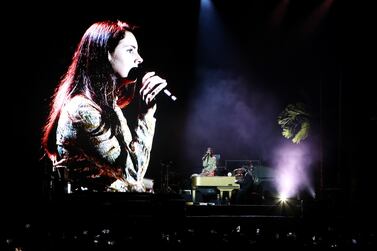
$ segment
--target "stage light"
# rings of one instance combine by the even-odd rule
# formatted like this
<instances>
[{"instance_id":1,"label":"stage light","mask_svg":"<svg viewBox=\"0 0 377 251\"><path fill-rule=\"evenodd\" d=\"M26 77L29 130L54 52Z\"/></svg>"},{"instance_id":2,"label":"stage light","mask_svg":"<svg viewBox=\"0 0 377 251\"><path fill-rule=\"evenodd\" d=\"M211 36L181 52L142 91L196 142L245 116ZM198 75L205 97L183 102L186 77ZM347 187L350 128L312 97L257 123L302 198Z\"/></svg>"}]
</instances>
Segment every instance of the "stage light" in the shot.
<instances>
[{"instance_id":1,"label":"stage light","mask_svg":"<svg viewBox=\"0 0 377 251\"><path fill-rule=\"evenodd\" d=\"M279 200L282 204L283 203L287 202L287 198L288 199L286 195L284 194L280 194L279 196Z\"/></svg>"}]
</instances>

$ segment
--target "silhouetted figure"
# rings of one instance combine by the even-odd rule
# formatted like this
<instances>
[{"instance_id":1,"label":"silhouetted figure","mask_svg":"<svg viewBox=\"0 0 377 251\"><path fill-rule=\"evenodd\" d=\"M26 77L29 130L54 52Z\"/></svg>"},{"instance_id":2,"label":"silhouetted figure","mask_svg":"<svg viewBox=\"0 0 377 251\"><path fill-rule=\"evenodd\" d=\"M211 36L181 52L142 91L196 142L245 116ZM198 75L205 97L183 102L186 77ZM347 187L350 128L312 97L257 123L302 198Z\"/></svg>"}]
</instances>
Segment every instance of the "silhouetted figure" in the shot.
<instances>
[{"instance_id":1,"label":"silhouetted figure","mask_svg":"<svg viewBox=\"0 0 377 251\"><path fill-rule=\"evenodd\" d=\"M235 202L238 204L246 204L259 203L259 202L261 198L258 189L258 178L256 177L254 167L251 161L248 161L247 164L240 168L233 170L233 174L236 178L236 182L240 185L240 189L241 190L237 191Z\"/></svg>"}]
</instances>

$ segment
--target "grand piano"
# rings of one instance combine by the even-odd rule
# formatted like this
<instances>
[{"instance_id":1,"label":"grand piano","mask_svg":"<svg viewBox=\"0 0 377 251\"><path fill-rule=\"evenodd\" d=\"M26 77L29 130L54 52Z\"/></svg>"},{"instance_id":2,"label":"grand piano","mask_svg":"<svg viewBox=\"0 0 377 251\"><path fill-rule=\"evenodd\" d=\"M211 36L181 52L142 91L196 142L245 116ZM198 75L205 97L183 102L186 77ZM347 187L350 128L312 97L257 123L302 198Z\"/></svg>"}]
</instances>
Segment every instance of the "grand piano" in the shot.
<instances>
[{"instance_id":1,"label":"grand piano","mask_svg":"<svg viewBox=\"0 0 377 251\"><path fill-rule=\"evenodd\" d=\"M216 187L220 192L220 198L223 199L224 193L224 192L228 192L229 196L229 200L231 197L232 191L236 189L238 190L240 189L240 185L236 183L236 179L235 176L193 176L192 179L192 196L193 202L195 202L196 196L196 190L200 187Z\"/></svg>"}]
</instances>

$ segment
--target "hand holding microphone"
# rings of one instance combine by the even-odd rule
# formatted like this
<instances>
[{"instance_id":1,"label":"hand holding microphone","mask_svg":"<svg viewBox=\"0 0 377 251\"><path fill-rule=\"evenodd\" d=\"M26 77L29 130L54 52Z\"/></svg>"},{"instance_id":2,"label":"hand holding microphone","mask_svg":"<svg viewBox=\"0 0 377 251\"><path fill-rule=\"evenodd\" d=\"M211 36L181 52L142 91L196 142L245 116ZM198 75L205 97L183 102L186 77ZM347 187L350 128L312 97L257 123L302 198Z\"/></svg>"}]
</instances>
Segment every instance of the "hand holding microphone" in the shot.
<instances>
[{"instance_id":1,"label":"hand holding microphone","mask_svg":"<svg viewBox=\"0 0 377 251\"><path fill-rule=\"evenodd\" d=\"M203 155L202 160L204 160L210 156L210 153L208 152L206 152L204 156Z\"/></svg>"},{"instance_id":2,"label":"hand holding microphone","mask_svg":"<svg viewBox=\"0 0 377 251\"><path fill-rule=\"evenodd\" d=\"M142 77L141 86L139 92L141 99L149 106L155 98L167 85L167 84L166 80L155 74L155 72L148 72Z\"/></svg>"},{"instance_id":3,"label":"hand holding microphone","mask_svg":"<svg viewBox=\"0 0 377 251\"><path fill-rule=\"evenodd\" d=\"M177 101L177 97L173 95L167 88L167 84L166 80L158 76L155 72L151 71L152 72L147 72L143 71L141 67L136 67L131 69L128 75L127 79L134 80L138 80L140 83L140 88L139 92L140 96L144 102L148 105L154 100L161 91L173 101Z\"/></svg>"}]
</instances>

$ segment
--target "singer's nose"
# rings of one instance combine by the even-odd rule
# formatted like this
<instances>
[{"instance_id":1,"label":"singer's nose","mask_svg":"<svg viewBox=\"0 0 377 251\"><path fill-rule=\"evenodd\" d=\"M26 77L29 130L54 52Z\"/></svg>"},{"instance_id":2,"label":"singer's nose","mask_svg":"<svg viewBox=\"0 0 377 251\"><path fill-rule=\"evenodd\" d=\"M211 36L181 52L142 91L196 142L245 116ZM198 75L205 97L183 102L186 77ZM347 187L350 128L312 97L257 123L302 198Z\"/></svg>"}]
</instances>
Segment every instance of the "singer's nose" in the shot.
<instances>
[{"instance_id":1,"label":"singer's nose","mask_svg":"<svg viewBox=\"0 0 377 251\"><path fill-rule=\"evenodd\" d=\"M139 65L140 64L143 62L143 58L141 57L139 53L138 52L135 60L135 63Z\"/></svg>"}]
</instances>

